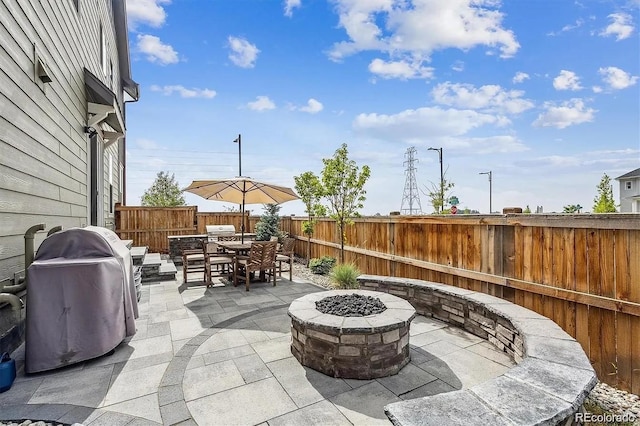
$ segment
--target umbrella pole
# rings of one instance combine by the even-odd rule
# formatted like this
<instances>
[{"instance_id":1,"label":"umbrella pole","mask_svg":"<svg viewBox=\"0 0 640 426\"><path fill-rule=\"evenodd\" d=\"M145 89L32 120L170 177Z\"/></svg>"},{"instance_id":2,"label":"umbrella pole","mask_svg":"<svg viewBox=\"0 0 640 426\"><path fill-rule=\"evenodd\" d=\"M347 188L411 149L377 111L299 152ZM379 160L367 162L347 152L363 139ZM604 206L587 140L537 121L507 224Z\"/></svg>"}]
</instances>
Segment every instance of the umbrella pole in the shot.
<instances>
[{"instance_id":1,"label":"umbrella pole","mask_svg":"<svg viewBox=\"0 0 640 426\"><path fill-rule=\"evenodd\" d=\"M246 185L246 181L243 181L243 194L242 205L242 209L241 236L241 243L244 244L245 221L245 205Z\"/></svg>"}]
</instances>

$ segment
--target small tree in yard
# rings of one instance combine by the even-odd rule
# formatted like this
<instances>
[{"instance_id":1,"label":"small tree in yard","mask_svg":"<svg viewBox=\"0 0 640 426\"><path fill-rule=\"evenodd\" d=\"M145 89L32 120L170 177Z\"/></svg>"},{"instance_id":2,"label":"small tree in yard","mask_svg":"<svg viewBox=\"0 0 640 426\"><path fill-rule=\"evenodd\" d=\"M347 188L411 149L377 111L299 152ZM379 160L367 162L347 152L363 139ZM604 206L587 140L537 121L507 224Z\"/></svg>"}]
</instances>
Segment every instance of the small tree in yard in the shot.
<instances>
[{"instance_id":1,"label":"small tree in yard","mask_svg":"<svg viewBox=\"0 0 640 426\"><path fill-rule=\"evenodd\" d=\"M421 190L429 199L434 209L434 214L443 213L449 213L449 211L445 211L444 206L451 195L451 189L456 185L446 178L446 173L445 171L443 181L438 183L430 182L430 186L424 185L426 189Z\"/></svg>"},{"instance_id":2,"label":"small tree in yard","mask_svg":"<svg viewBox=\"0 0 640 426\"><path fill-rule=\"evenodd\" d=\"M276 204L265 204L264 207L265 213L261 216L260 220L256 225L256 240L261 241L269 241L272 236L280 238L281 234L280 227L280 219L278 212L281 207Z\"/></svg>"},{"instance_id":3,"label":"small tree in yard","mask_svg":"<svg viewBox=\"0 0 640 426\"><path fill-rule=\"evenodd\" d=\"M605 173L597 187L597 195L594 200L593 213L604 213L617 212L616 205L613 196L613 192L611 184L611 180L609 176Z\"/></svg>"},{"instance_id":4,"label":"small tree in yard","mask_svg":"<svg viewBox=\"0 0 640 426\"><path fill-rule=\"evenodd\" d=\"M336 150L333 157L328 159L323 159L324 167L321 174L321 179L324 190L324 197L329 201L330 215L336 222L340 238L340 263L344 263L345 226L353 223L351 217L358 215L358 209L362 208L366 192L363 187L370 176L370 168L365 164L360 171L354 160L348 158L347 144L342 144L340 148Z\"/></svg>"},{"instance_id":5,"label":"small tree in yard","mask_svg":"<svg viewBox=\"0 0 640 426\"><path fill-rule=\"evenodd\" d=\"M307 244L307 266L311 256L311 237L314 232L316 222L315 217L326 215L326 208L320 203L323 193L322 185L319 178L313 172L307 171L300 175L294 177L295 183L295 188L298 194L305 205L305 211L308 215L308 220L302 223L303 232L307 235L308 239Z\"/></svg>"},{"instance_id":6,"label":"small tree in yard","mask_svg":"<svg viewBox=\"0 0 640 426\"><path fill-rule=\"evenodd\" d=\"M150 188L146 190L141 198L141 206L162 207L167 207L182 206L186 204L180 188L178 184L175 180L174 174L169 175L169 173L161 171L157 175L156 179Z\"/></svg>"}]
</instances>

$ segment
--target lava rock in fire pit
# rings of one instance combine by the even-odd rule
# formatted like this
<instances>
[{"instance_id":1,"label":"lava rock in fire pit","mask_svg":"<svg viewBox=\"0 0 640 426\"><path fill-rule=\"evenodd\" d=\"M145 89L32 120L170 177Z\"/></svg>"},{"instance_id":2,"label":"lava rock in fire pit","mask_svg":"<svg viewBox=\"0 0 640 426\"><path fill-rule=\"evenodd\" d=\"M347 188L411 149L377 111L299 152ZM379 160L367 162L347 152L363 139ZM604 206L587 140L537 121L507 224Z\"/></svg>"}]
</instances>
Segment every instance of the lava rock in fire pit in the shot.
<instances>
[{"instance_id":1,"label":"lava rock in fire pit","mask_svg":"<svg viewBox=\"0 0 640 426\"><path fill-rule=\"evenodd\" d=\"M340 295L327 297L316 302L316 309L325 314L331 314L339 316L352 317L360 317L380 313L386 310L386 307L379 298L354 294L348 295Z\"/></svg>"}]
</instances>

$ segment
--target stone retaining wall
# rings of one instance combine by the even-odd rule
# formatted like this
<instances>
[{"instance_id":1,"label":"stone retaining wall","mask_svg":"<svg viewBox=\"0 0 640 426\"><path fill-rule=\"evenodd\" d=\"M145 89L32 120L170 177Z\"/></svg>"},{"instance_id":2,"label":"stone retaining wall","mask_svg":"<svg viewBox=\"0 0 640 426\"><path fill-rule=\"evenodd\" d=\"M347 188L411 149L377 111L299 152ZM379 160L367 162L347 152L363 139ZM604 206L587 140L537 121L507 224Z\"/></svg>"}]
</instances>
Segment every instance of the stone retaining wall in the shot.
<instances>
[{"instance_id":1,"label":"stone retaining wall","mask_svg":"<svg viewBox=\"0 0 640 426\"><path fill-rule=\"evenodd\" d=\"M396 425L467 425L510 424L555 425L571 421L572 417L581 407L586 397L597 382L597 377L580 344L550 319L505 300L489 295L442 284L404 278L361 275L358 280L362 289L373 290L393 294L410 302L419 314L432 317L460 327L471 333L488 340L498 348L512 356L518 365L498 377L468 389L389 404L385 408L388 417Z\"/></svg>"}]
</instances>

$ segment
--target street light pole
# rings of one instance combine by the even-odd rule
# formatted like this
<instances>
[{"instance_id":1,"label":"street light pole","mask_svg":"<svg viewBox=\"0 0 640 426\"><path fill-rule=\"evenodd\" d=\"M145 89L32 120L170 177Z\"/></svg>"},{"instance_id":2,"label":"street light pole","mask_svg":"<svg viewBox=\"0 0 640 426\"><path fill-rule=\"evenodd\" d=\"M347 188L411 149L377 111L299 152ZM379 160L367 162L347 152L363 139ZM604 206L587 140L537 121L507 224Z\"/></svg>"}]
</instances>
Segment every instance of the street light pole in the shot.
<instances>
[{"instance_id":1,"label":"street light pole","mask_svg":"<svg viewBox=\"0 0 640 426\"><path fill-rule=\"evenodd\" d=\"M484 174L488 175L490 190L489 195L490 209L489 214L493 213L492 212L492 171L487 171L489 172L482 172L478 174Z\"/></svg>"},{"instance_id":2,"label":"street light pole","mask_svg":"<svg viewBox=\"0 0 640 426\"><path fill-rule=\"evenodd\" d=\"M238 143L239 166L239 172L238 177L240 178L242 177L241 166L241 134L239 134L237 138L232 142L237 143ZM244 203L244 192L243 194L243 202L240 206L241 216L241 228L242 240L244 237L245 226Z\"/></svg>"},{"instance_id":3,"label":"street light pole","mask_svg":"<svg viewBox=\"0 0 640 426\"><path fill-rule=\"evenodd\" d=\"M239 173L238 177L240 177L242 176L241 169L241 134L239 134L237 138L232 142L237 143L238 143L239 161Z\"/></svg>"},{"instance_id":4,"label":"street light pole","mask_svg":"<svg viewBox=\"0 0 640 426\"><path fill-rule=\"evenodd\" d=\"M438 148L429 147L428 150L438 151L439 156L440 170L440 213L443 213L444 205L444 186L443 163L443 154L442 147Z\"/></svg>"}]
</instances>

